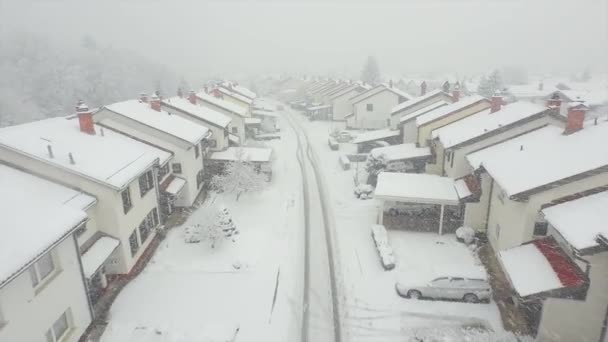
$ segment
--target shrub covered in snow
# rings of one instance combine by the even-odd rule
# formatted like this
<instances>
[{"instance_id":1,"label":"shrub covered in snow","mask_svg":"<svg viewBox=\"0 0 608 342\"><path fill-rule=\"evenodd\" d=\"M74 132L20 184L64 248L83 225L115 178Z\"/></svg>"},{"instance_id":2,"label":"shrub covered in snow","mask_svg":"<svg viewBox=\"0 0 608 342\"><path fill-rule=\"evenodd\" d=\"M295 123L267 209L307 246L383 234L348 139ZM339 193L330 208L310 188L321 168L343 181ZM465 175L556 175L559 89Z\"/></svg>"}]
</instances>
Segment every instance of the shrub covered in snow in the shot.
<instances>
[{"instance_id":1,"label":"shrub covered in snow","mask_svg":"<svg viewBox=\"0 0 608 342\"><path fill-rule=\"evenodd\" d=\"M428 328L418 329L412 332L408 337L404 338L404 341L411 342L495 342L533 342L534 338L527 336L520 336L510 332L496 332L478 328L456 327L434 327Z\"/></svg>"},{"instance_id":2,"label":"shrub covered in snow","mask_svg":"<svg viewBox=\"0 0 608 342\"><path fill-rule=\"evenodd\" d=\"M395 259L392 248L389 243L388 238L388 233L383 225L373 225L371 231L372 229L372 237L381 260L382 265L386 270L390 270L395 268Z\"/></svg>"},{"instance_id":3,"label":"shrub covered in snow","mask_svg":"<svg viewBox=\"0 0 608 342\"><path fill-rule=\"evenodd\" d=\"M195 225L190 225L185 227L184 230L185 235L184 240L187 243L198 243L201 241L202 227L200 224L193 224Z\"/></svg>"},{"instance_id":4,"label":"shrub covered in snow","mask_svg":"<svg viewBox=\"0 0 608 342\"><path fill-rule=\"evenodd\" d=\"M242 154L242 150L239 150L238 160L228 163L223 173L213 176L211 183L211 188L218 191L237 194L236 195L237 202L242 193L262 190L267 184L267 175L256 170L256 166L243 158Z\"/></svg>"},{"instance_id":5,"label":"shrub covered in snow","mask_svg":"<svg viewBox=\"0 0 608 342\"><path fill-rule=\"evenodd\" d=\"M463 242L467 245L469 245L474 242L475 238L475 231L473 228L466 226L462 226L457 229L455 233L458 240Z\"/></svg>"},{"instance_id":6,"label":"shrub covered in snow","mask_svg":"<svg viewBox=\"0 0 608 342\"><path fill-rule=\"evenodd\" d=\"M371 185L367 184L359 184L359 185L355 187L354 192L355 196L358 198L363 200L372 198L373 196L373 192L374 188Z\"/></svg>"}]
</instances>

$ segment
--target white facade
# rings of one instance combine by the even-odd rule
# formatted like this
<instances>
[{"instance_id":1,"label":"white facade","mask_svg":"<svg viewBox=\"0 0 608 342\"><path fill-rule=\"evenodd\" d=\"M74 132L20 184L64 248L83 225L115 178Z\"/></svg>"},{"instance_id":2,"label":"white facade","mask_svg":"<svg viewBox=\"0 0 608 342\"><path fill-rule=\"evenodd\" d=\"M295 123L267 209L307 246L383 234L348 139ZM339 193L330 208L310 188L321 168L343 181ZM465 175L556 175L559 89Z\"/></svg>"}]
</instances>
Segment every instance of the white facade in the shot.
<instances>
[{"instance_id":1,"label":"white facade","mask_svg":"<svg viewBox=\"0 0 608 342\"><path fill-rule=\"evenodd\" d=\"M228 127L229 133L238 136L242 144L246 138L245 131L245 127L244 118L246 117L235 113L220 106L217 106L209 102L203 100L199 100L199 105L212 109L225 115L229 117L231 121Z\"/></svg>"},{"instance_id":2,"label":"white facade","mask_svg":"<svg viewBox=\"0 0 608 342\"><path fill-rule=\"evenodd\" d=\"M349 127L364 129L376 129L388 127L390 126L390 114L393 107L407 100L387 89L384 89L368 97L363 97L363 99L356 99L353 105L353 114L352 123Z\"/></svg>"},{"instance_id":3,"label":"white facade","mask_svg":"<svg viewBox=\"0 0 608 342\"><path fill-rule=\"evenodd\" d=\"M163 178L158 180L160 184L161 182L172 174L174 174L186 180L186 184L179 194L175 206L191 206L199 194L201 187L197 180L197 177L202 177L203 169L203 147L200 141L195 144L183 140L120 115L114 113L104 108L99 112L95 114L95 121L105 126L138 139L146 142L156 147L169 151L173 154L173 158L170 163L169 172Z\"/></svg>"},{"instance_id":4,"label":"white facade","mask_svg":"<svg viewBox=\"0 0 608 342\"><path fill-rule=\"evenodd\" d=\"M94 180L65 170L52 165L5 148L0 146L0 159L23 168L34 174L41 175L60 184L65 184L79 189L95 196L98 202L94 209L97 227L101 231L106 233L120 240L121 244L115 254L116 258L108 261L106 269L109 273L128 273L136 262L153 237L153 232L145 241L141 242L136 232L139 246L136 253L132 256L129 245L129 237L152 210L158 206L157 187L154 181L155 187L148 192L142 198L137 177L128 184L132 207L126 214L123 210L122 190L117 190ZM151 166L138 175L140 176L146 172L151 171L156 174L155 166Z\"/></svg>"},{"instance_id":5,"label":"white facade","mask_svg":"<svg viewBox=\"0 0 608 342\"><path fill-rule=\"evenodd\" d=\"M441 92L433 96L431 96L423 100L417 102L397 112L391 114L390 118L391 120L391 128L396 129L398 128L400 122L400 118L407 114L412 113L428 106L439 101L444 101L448 103L452 103L452 97L446 93ZM412 102L417 100L415 97Z\"/></svg>"},{"instance_id":6,"label":"white facade","mask_svg":"<svg viewBox=\"0 0 608 342\"><path fill-rule=\"evenodd\" d=\"M353 97L361 93L362 88L354 88L350 90L332 99L331 99L333 119L335 121L341 121L345 120L345 116L353 111L353 106L350 100Z\"/></svg>"},{"instance_id":7,"label":"white facade","mask_svg":"<svg viewBox=\"0 0 608 342\"><path fill-rule=\"evenodd\" d=\"M53 261L54 270L34 287L29 268L38 267L35 263L3 286L0 290L0 341L47 342L46 335L60 317L66 312L67 328L58 341L65 342L76 342L91 323L92 319L80 264L79 254L74 237L70 234L46 253L42 257L50 256ZM64 332L62 328L58 332Z\"/></svg>"}]
</instances>

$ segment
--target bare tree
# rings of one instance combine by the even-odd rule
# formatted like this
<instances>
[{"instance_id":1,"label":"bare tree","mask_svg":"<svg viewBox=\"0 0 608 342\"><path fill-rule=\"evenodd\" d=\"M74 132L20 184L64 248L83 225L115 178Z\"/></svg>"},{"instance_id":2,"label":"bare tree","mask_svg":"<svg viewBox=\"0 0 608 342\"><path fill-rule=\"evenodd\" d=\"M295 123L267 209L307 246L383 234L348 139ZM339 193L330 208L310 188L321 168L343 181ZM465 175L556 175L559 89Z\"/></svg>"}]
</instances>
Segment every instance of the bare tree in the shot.
<instances>
[{"instance_id":1,"label":"bare tree","mask_svg":"<svg viewBox=\"0 0 608 342\"><path fill-rule=\"evenodd\" d=\"M241 148L237 153L237 160L229 162L222 173L214 176L211 181L211 187L219 191L235 194L237 202L241 195L246 192L250 192L262 190L266 184L266 175L265 175L257 170L255 165L244 158L244 154Z\"/></svg>"}]
</instances>

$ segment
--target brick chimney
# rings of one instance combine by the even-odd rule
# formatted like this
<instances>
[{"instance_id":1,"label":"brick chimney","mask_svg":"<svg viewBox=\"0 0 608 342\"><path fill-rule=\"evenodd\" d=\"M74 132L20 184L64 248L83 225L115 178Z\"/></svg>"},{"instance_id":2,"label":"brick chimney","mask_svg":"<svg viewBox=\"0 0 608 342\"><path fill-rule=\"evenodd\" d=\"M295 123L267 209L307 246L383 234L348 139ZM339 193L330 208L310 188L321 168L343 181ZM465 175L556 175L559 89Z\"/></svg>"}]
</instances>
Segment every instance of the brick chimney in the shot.
<instances>
[{"instance_id":1,"label":"brick chimney","mask_svg":"<svg viewBox=\"0 0 608 342\"><path fill-rule=\"evenodd\" d=\"M423 81L420 86L420 96L421 96L425 95L427 90L427 86L426 81Z\"/></svg>"},{"instance_id":2,"label":"brick chimney","mask_svg":"<svg viewBox=\"0 0 608 342\"><path fill-rule=\"evenodd\" d=\"M496 113L494 112L500 111L501 107L503 104L503 98L500 91L498 89L494 94L491 99L491 113Z\"/></svg>"},{"instance_id":3,"label":"brick chimney","mask_svg":"<svg viewBox=\"0 0 608 342\"><path fill-rule=\"evenodd\" d=\"M161 101L159 97L155 94L150 98L150 107L154 110L160 112L161 110Z\"/></svg>"},{"instance_id":4,"label":"brick chimney","mask_svg":"<svg viewBox=\"0 0 608 342\"><path fill-rule=\"evenodd\" d=\"M197 100L195 92L192 89L189 93L188 99L191 103L195 105L197 104Z\"/></svg>"},{"instance_id":5,"label":"brick chimney","mask_svg":"<svg viewBox=\"0 0 608 342\"><path fill-rule=\"evenodd\" d=\"M456 82L453 89L452 93L452 97L454 102L458 102L460 97L460 83L458 82Z\"/></svg>"},{"instance_id":6,"label":"brick chimney","mask_svg":"<svg viewBox=\"0 0 608 342\"><path fill-rule=\"evenodd\" d=\"M219 89L220 88L215 88L212 92L214 97L219 98L223 98L223 96Z\"/></svg>"},{"instance_id":7,"label":"brick chimney","mask_svg":"<svg viewBox=\"0 0 608 342\"><path fill-rule=\"evenodd\" d=\"M141 94L140 92L140 101L144 103L147 103L148 101L148 95L146 93L142 92Z\"/></svg>"},{"instance_id":8,"label":"brick chimney","mask_svg":"<svg viewBox=\"0 0 608 342\"><path fill-rule=\"evenodd\" d=\"M559 108L561 105L562 100L561 99L557 93L554 93L547 101L547 107L552 108Z\"/></svg>"},{"instance_id":9,"label":"brick chimney","mask_svg":"<svg viewBox=\"0 0 608 342\"><path fill-rule=\"evenodd\" d=\"M565 129L563 134L568 135L576 132L582 129L588 107L584 103L580 102L574 102L569 104L567 117L567 121Z\"/></svg>"},{"instance_id":10,"label":"brick chimney","mask_svg":"<svg viewBox=\"0 0 608 342\"><path fill-rule=\"evenodd\" d=\"M179 98L183 98L183 92L181 88L178 88L177 91L177 95Z\"/></svg>"},{"instance_id":11,"label":"brick chimney","mask_svg":"<svg viewBox=\"0 0 608 342\"><path fill-rule=\"evenodd\" d=\"M89 108L83 101L79 101L76 106L76 110L79 123L79 127L81 132L92 135L95 135L94 121L92 112Z\"/></svg>"}]
</instances>

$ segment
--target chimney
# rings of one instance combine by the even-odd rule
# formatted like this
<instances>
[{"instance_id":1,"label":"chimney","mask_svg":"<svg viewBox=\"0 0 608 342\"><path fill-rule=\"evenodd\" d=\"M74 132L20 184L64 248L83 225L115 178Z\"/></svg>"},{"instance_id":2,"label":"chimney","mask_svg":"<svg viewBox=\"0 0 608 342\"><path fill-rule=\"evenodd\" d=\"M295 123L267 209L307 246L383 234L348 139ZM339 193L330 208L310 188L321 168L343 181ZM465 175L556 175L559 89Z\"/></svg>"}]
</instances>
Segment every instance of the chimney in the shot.
<instances>
[{"instance_id":1,"label":"chimney","mask_svg":"<svg viewBox=\"0 0 608 342\"><path fill-rule=\"evenodd\" d=\"M82 101L79 101L76 107L76 110L79 123L80 131L88 134L95 135L95 130L94 126L93 115L86 104Z\"/></svg>"},{"instance_id":2,"label":"chimney","mask_svg":"<svg viewBox=\"0 0 608 342\"><path fill-rule=\"evenodd\" d=\"M588 107L584 103L580 102L574 102L569 104L567 117L567 121L565 129L563 134L568 135L578 131L582 129Z\"/></svg>"},{"instance_id":3,"label":"chimney","mask_svg":"<svg viewBox=\"0 0 608 342\"><path fill-rule=\"evenodd\" d=\"M155 94L150 98L150 107L154 110L160 112L161 110L161 101L159 97Z\"/></svg>"},{"instance_id":4,"label":"chimney","mask_svg":"<svg viewBox=\"0 0 608 342\"><path fill-rule=\"evenodd\" d=\"M491 99L491 113L494 113L500 110L503 103L503 98L499 90L497 90L494 94Z\"/></svg>"},{"instance_id":5,"label":"chimney","mask_svg":"<svg viewBox=\"0 0 608 342\"><path fill-rule=\"evenodd\" d=\"M456 82L454 86L452 94L453 100L454 102L458 102L460 97L460 83L458 82Z\"/></svg>"},{"instance_id":6,"label":"chimney","mask_svg":"<svg viewBox=\"0 0 608 342\"><path fill-rule=\"evenodd\" d=\"M392 79L390 80L389 81L389 88L393 88L393 83Z\"/></svg>"},{"instance_id":7,"label":"chimney","mask_svg":"<svg viewBox=\"0 0 608 342\"><path fill-rule=\"evenodd\" d=\"M547 107L552 108L559 108L561 105L561 99L557 93L556 93L551 96L551 97L547 102Z\"/></svg>"},{"instance_id":8,"label":"chimney","mask_svg":"<svg viewBox=\"0 0 608 342\"><path fill-rule=\"evenodd\" d=\"M425 81L423 81L420 86L420 96L422 96L426 94L427 89L427 85Z\"/></svg>"},{"instance_id":9,"label":"chimney","mask_svg":"<svg viewBox=\"0 0 608 342\"><path fill-rule=\"evenodd\" d=\"M140 92L140 101L144 103L148 103L148 97L146 93L142 92L141 94Z\"/></svg>"},{"instance_id":10,"label":"chimney","mask_svg":"<svg viewBox=\"0 0 608 342\"><path fill-rule=\"evenodd\" d=\"M178 88L177 91L177 95L179 98L183 98L183 92L181 88Z\"/></svg>"},{"instance_id":11,"label":"chimney","mask_svg":"<svg viewBox=\"0 0 608 342\"><path fill-rule=\"evenodd\" d=\"M188 99L191 103L195 105L197 104L197 100L195 92L192 89L189 94Z\"/></svg>"},{"instance_id":12,"label":"chimney","mask_svg":"<svg viewBox=\"0 0 608 342\"><path fill-rule=\"evenodd\" d=\"M217 98L221 98L222 96L222 95L219 89L217 88L216 87L213 91L213 96Z\"/></svg>"}]
</instances>

